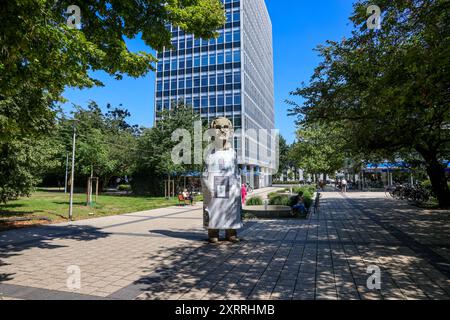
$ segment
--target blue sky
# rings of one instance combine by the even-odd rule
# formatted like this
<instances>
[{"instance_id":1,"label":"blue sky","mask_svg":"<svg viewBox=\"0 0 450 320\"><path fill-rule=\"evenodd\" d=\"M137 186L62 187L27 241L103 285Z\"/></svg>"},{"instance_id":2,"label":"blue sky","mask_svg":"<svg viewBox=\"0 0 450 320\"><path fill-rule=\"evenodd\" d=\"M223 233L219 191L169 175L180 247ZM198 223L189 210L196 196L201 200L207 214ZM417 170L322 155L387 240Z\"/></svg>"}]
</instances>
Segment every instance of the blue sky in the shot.
<instances>
[{"instance_id":1,"label":"blue sky","mask_svg":"<svg viewBox=\"0 0 450 320\"><path fill-rule=\"evenodd\" d=\"M350 33L351 25L348 19L352 11L352 0L265 0L272 20L274 45L275 93L275 104L276 126L284 137L291 143L295 138L295 129L294 118L286 116L288 107L284 101L289 98L289 93L299 86L303 82L308 82L313 71L320 60L313 48L327 40L340 40ZM98 72L93 75L103 82L105 86L85 90L67 89L63 95L70 101L63 107L69 112L72 103L85 106L89 100L94 100L103 108L108 102L115 106L121 104L130 111L132 115L129 123L150 127L153 123L153 114L155 75L152 71L144 77L137 79L126 77L121 81L117 81L102 72ZM154 51L138 39L126 41L130 50L152 52Z\"/></svg>"}]
</instances>

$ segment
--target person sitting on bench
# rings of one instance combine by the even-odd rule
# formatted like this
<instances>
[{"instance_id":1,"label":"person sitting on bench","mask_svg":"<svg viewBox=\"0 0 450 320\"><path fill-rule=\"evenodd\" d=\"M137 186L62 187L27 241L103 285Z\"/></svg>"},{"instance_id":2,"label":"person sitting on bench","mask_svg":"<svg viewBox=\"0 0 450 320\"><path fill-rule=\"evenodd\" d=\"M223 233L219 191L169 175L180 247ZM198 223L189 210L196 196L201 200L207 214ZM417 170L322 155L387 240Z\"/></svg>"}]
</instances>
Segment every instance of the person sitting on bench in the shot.
<instances>
[{"instance_id":1,"label":"person sitting on bench","mask_svg":"<svg viewBox=\"0 0 450 320\"><path fill-rule=\"evenodd\" d=\"M184 190L182 194L184 199L190 201L190 205L193 205L194 198L193 197L188 191L189 190L185 189Z\"/></svg>"},{"instance_id":2,"label":"person sitting on bench","mask_svg":"<svg viewBox=\"0 0 450 320\"><path fill-rule=\"evenodd\" d=\"M306 214L307 212L306 205L305 207L303 193L304 192L300 191L297 196L293 197L291 203L292 210L301 214Z\"/></svg>"}]
</instances>

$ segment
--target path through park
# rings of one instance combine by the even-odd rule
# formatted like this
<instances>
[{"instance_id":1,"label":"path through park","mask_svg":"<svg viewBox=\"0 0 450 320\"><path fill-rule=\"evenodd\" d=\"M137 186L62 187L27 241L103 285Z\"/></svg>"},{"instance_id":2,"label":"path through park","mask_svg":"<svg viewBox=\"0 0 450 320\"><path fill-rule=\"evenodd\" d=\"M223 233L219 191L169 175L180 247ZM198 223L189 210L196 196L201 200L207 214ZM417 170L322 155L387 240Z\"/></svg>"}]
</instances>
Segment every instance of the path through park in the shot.
<instances>
[{"instance_id":1,"label":"path through park","mask_svg":"<svg viewBox=\"0 0 450 320\"><path fill-rule=\"evenodd\" d=\"M225 299L450 299L450 212L422 210L385 197L384 193L349 193L345 195L327 191L323 195L320 211L306 220L248 221L240 234L244 241L233 245L224 242L219 245L208 245L203 228L201 206L170 208L82 221L0 233L0 299ZM378 266L381 271L381 290L371 290L367 288L368 266ZM69 266L75 266L81 271L81 290L69 289L67 283Z\"/></svg>"}]
</instances>

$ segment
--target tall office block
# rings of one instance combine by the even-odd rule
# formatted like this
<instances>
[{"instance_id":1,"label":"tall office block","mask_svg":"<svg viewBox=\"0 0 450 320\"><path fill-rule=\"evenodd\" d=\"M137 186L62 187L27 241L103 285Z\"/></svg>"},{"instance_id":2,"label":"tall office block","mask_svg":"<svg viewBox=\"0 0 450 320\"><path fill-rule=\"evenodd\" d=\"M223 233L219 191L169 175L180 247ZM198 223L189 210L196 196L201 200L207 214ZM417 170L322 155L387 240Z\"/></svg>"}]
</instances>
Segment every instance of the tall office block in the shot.
<instances>
[{"instance_id":1,"label":"tall office block","mask_svg":"<svg viewBox=\"0 0 450 320\"><path fill-rule=\"evenodd\" d=\"M274 91L272 25L264 0L222 0L226 11L227 21L223 28L218 30L219 35L217 39L204 40L183 32L178 28L168 26L172 33L172 44L174 48L158 53L158 58L155 101L155 121L159 120L156 113L181 101L190 106L201 115L205 122L210 122L217 117L224 116L230 119L238 131L233 145L237 151L242 172L243 181L249 182L255 188L263 187L271 184L271 174L274 170L273 155L275 151L274 141L270 140L271 130L275 128L274 121Z\"/></svg>"}]
</instances>

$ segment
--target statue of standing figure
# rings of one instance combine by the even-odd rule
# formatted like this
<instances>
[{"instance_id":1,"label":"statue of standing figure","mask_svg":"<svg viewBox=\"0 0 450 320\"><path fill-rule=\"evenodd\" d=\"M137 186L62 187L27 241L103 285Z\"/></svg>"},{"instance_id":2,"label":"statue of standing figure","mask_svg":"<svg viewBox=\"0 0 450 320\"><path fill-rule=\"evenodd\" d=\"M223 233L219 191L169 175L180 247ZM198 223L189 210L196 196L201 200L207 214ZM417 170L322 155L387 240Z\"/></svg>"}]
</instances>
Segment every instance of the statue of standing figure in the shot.
<instances>
[{"instance_id":1,"label":"statue of standing figure","mask_svg":"<svg viewBox=\"0 0 450 320\"><path fill-rule=\"evenodd\" d=\"M233 242L239 242L237 235L237 230L243 227L241 215L240 177L237 160L237 154L232 145L234 132L232 122L226 118L218 118L212 122L210 129L214 129L214 151L206 158L206 168L202 178L202 183L204 198L204 226L208 231L208 235L210 243L218 243L220 230L225 230L226 240Z\"/></svg>"}]
</instances>

